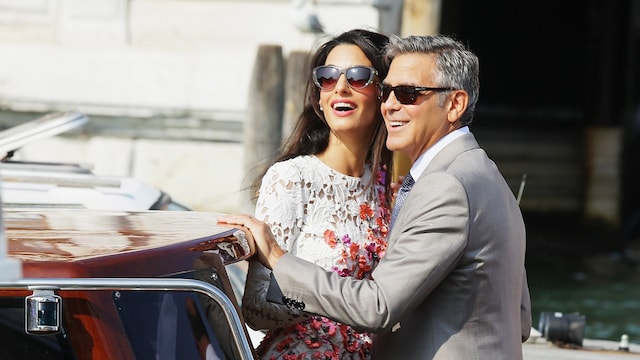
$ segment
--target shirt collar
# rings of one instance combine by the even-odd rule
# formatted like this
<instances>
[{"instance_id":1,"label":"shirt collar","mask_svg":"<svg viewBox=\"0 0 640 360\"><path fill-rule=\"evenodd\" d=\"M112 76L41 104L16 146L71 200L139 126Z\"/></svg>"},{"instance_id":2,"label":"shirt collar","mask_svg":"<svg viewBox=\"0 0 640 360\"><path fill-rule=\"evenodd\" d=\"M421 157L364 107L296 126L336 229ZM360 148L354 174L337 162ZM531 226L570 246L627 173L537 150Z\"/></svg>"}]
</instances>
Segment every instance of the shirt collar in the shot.
<instances>
[{"instance_id":1,"label":"shirt collar","mask_svg":"<svg viewBox=\"0 0 640 360\"><path fill-rule=\"evenodd\" d=\"M418 157L418 159L411 165L410 173L413 178L416 182L421 175L435 156L445 147L456 139L465 134L471 133L468 126L464 126L464 127L457 129L443 137Z\"/></svg>"}]
</instances>

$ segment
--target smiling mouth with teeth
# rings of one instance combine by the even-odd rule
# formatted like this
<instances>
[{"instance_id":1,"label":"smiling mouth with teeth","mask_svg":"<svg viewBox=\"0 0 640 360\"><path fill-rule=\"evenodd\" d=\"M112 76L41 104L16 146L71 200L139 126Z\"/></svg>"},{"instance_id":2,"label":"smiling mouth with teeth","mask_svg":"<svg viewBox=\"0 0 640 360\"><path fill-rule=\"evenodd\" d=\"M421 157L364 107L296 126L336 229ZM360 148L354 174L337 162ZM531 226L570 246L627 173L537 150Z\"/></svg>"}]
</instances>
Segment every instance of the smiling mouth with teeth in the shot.
<instances>
[{"instance_id":1,"label":"smiling mouth with teeth","mask_svg":"<svg viewBox=\"0 0 640 360\"><path fill-rule=\"evenodd\" d=\"M399 127L404 125L408 123L407 122L397 121L390 121L389 124L390 126L396 128L394 127Z\"/></svg>"},{"instance_id":2,"label":"smiling mouth with teeth","mask_svg":"<svg viewBox=\"0 0 640 360\"><path fill-rule=\"evenodd\" d=\"M353 105L348 103L338 102L333 105L333 109L339 111L347 111L352 110L354 109Z\"/></svg>"}]
</instances>

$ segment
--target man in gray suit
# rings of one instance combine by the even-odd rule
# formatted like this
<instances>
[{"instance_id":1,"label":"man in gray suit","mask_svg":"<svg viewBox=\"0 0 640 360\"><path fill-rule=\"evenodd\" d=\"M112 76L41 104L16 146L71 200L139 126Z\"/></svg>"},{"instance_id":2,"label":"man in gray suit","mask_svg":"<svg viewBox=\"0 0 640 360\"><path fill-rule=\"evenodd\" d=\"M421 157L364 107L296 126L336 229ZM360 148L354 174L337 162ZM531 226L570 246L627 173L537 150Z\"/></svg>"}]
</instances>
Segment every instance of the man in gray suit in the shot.
<instances>
[{"instance_id":1,"label":"man in gray suit","mask_svg":"<svg viewBox=\"0 0 640 360\"><path fill-rule=\"evenodd\" d=\"M380 85L381 108L388 132L387 146L408 156L413 164L397 197L387 251L374 272L372 281L340 276L286 253L279 248L265 224L247 215L232 215L219 219L223 223L245 226L255 238L259 261L272 270L284 304L328 317L378 334L374 341L373 359L436 359L440 360L497 359L513 360L522 359L522 342L528 338L531 327L530 302L525 270L525 229L518 203L496 166L479 146L469 129L479 92L478 58L460 43L445 36L414 36L402 39L392 39L387 55L390 65L388 75Z\"/></svg>"}]
</instances>

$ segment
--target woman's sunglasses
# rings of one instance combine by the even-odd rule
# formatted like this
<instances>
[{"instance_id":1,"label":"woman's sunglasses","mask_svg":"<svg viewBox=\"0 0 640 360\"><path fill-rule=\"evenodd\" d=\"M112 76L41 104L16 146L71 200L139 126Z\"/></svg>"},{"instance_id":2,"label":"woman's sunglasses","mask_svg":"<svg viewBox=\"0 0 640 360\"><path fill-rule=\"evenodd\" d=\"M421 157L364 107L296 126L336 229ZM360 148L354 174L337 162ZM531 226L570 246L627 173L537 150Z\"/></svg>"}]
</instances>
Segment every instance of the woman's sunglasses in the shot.
<instances>
[{"instance_id":1,"label":"woman's sunglasses","mask_svg":"<svg viewBox=\"0 0 640 360\"><path fill-rule=\"evenodd\" d=\"M402 104L406 105L415 103L419 95L426 95L421 92L429 91L433 91L438 92L455 90L454 88L432 87L418 87L406 85L391 86L384 84L379 84L379 98L382 102L386 102L389 97L391 92L393 91L397 100Z\"/></svg>"},{"instance_id":2,"label":"woman's sunglasses","mask_svg":"<svg viewBox=\"0 0 640 360\"><path fill-rule=\"evenodd\" d=\"M342 73L345 74L346 79L349 86L354 89L363 89L372 83L377 75L377 71L373 67L361 66L354 66L343 69L330 65L325 65L321 66L318 66L313 69L313 80L316 86L322 90L332 90L336 85Z\"/></svg>"}]
</instances>

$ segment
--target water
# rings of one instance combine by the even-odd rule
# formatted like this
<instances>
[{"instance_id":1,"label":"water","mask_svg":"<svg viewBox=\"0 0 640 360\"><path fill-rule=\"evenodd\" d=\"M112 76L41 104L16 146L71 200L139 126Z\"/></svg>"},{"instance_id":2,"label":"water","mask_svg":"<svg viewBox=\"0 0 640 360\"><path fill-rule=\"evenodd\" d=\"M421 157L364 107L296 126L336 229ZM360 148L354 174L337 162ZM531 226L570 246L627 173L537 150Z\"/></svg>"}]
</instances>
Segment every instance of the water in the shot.
<instances>
[{"instance_id":1,"label":"water","mask_svg":"<svg viewBox=\"0 0 640 360\"><path fill-rule=\"evenodd\" d=\"M640 267L605 255L585 257L573 257L569 255L528 254L527 267L532 306L533 325L537 329L541 311L549 311L567 313L577 312L586 316L585 338L619 341L622 334L628 334L631 343L640 344Z\"/></svg>"}]
</instances>

